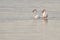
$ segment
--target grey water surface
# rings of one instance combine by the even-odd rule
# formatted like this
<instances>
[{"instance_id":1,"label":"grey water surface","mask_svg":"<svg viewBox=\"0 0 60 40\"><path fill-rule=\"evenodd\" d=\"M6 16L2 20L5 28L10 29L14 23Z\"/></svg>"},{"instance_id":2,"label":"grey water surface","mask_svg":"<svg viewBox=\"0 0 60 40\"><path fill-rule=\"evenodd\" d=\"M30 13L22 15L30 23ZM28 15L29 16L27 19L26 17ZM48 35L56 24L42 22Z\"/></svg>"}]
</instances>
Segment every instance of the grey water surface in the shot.
<instances>
[{"instance_id":1,"label":"grey water surface","mask_svg":"<svg viewBox=\"0 0 60 40\"><path fill-rule=\"evenodd\" d=\"M0 40L60 40L60 0L0 0ZM37 20L34 20L32 16L32 11L33 9L37 9L38 10L38 14L41 16L42 16L41 13L42 9L44 9L45 8L48 14L48 19L46 20L41 19L41 18Z\"/></svg>"}]
</instances>

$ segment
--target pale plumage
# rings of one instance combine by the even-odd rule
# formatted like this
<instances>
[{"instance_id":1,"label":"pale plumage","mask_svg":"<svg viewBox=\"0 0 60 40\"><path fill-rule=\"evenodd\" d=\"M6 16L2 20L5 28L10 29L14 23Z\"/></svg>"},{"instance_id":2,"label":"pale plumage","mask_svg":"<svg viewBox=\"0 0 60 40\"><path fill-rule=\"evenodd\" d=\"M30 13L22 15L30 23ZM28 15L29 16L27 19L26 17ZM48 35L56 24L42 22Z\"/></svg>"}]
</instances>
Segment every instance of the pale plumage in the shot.
<instances>
[{"instance_id":1,"label":"pale plumage","mask_svg":"<svg viewBox=\"0 0 60 40\"><path fill-rule=\"evenodd\" d=\"M47 18L48 16L47 12L46 14L46 9L43 9L42 12L42 16L43 18Z\"/></svg>"},{"instance_id":2,"label":"pale plumage","mask_svg":"<svg viewBox=\"0 0 60 40\"><path fill-rule=\"evenodd\" d=\"M38 13L37 15L37 10L35 9L31 12L33 12L33 17L34 19L38 19L39 17Z\"/></svg>"},{"instance_id":3,"label":"pale plumage","mask_svg":"<svg viewBox=\"0 0 60 40\"><path fill-rule=\"evenodd\" d=\"M37 15L33 16L35 19L40 18L38 17L40 16Z\"/></svg>"}]
</instances>

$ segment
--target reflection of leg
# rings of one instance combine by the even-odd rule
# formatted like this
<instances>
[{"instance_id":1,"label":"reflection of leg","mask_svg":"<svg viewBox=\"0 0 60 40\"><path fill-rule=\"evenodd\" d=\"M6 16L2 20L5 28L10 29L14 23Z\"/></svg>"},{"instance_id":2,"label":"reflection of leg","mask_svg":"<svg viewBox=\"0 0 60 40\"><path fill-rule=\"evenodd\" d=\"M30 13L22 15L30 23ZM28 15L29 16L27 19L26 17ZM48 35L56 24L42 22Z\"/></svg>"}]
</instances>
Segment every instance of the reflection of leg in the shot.
<instances>
[{"instance_id":1,"label":"reflection of leg","mask_svg":"<svg viewBox=\"0 0 60 40\"><path fill-rule=\"evenodd\" d=\"M48 19L47 18L43 18L43 25L45 25L48 21Z\"/></svg>"},{"instance_id":2,"label":"reflection of leg","mask_svg":"<svg viewBox=\"0 0 60 40\"><path fill-rule=\"evenodd\" d=\"M48 21L48 19L44 19L45 23L49 22Z\"/></svg>"},{"instance_id":3,"label":"reflection of leg","mask_svg":"<svg viewBox=\"0 0 60 40\"><path fill-rule=\"evenodd\" d=\"M36 26L37 24L37 19L34 19L33 22Z\"/></svg>"}]
</instances>

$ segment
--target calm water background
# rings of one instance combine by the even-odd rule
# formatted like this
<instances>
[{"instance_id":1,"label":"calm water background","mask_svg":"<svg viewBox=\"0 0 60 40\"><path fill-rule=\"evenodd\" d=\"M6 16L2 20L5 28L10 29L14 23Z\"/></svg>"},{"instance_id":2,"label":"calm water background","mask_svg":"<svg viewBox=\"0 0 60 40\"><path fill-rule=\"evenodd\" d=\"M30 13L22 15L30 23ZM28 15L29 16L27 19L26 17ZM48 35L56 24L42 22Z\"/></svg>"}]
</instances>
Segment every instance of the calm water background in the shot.
<instances>
[{"instance_id":1,"label":"calm water background","mask_svg":"<svg viewBox=\"0 0 60 40\"><path fill-rule=\"evenodd\" d=\"M60 40L60 0L0 0L0 40ZM41 16L41 12L44 7L47 11L48 15L49 15L48 20L43 20L41 19L37 20L33 20L32 15L32 11L33 9L37 9L40 16Z\"/></svg>"}]
</instances>

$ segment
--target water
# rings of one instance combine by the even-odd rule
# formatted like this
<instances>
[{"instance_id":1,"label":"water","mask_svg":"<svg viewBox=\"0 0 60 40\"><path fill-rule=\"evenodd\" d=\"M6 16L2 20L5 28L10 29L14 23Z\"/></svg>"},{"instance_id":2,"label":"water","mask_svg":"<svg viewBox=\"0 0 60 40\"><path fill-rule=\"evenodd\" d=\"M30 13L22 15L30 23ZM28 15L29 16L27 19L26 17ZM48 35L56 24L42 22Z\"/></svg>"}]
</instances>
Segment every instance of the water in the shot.
<instances>
[{"instance_id":1,"label":"water","mask_svg":"<svg viewBox=\"0 0 60 40\"><path fill-rule=\"evenodd\" d=\"M60 8L59 10L60 6L60 0L0 0L0 40L60 40ZM33 20L32 15L32 11L33 9L37 9L40 16L41 16L41 12L44 7L47 11L48 15L49 15L48 20L42 20L41 18L37 20Z\"/></svg>"}]
</instances>

